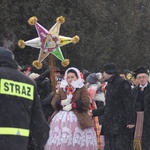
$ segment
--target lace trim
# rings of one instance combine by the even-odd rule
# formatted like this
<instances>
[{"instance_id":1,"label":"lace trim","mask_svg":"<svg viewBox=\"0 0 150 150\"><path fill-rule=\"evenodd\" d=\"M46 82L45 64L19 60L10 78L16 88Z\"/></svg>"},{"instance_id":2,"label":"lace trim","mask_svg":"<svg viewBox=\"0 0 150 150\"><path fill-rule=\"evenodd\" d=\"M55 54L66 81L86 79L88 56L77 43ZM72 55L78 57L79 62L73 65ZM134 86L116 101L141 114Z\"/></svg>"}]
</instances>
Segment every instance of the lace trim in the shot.
<instances>
[{"instance_id":1,"label":"lace trim","mask_svg":"<svg viewBox=\"0 0 150 150\"><path fill-rule=\"evenodd\" d=\"M71 111L68 112L64 111L59 111L54 117L52 120L55 122L57 122L61 121L63 123L67 121L72 122L74 121L77 122L77 118L73 112Z\"/></svg>"},{"instance_id":2,"label":"lace trim","mask_svg":"<svg viewBox=\"0 0 150 150\"><path fill-rule=\"evenodd\" d=\"M97 145L96 141L96 137L94 133L91 129L85 129L86 131L84 132L78 127L75 128L75 131L73 135L72 132L68 127L63 127L61 131L58 126L54 128L54 129L50 131L50 137L47 143L48 145L52 145L53 144L57 146L58 146L62 144L66 144L68 146L73 145L74 147L77 143L78 146L79 144L81 148L82 147L87 146L85 147L91 146L95 147L95 145Z\"/></svg>"},{"instance_id":3,"label":"lace trim","mask_svg":"<svg viewBox=\"0 0 150 150\"><path fill-rule=\"evenodd\" d=\"M83 147L87 147L91 146L93 147L97 147L96 134L94 130L94 128L89 128L82 130L80 128L78 123L77 118L73 112L71 111L69 112L61 111L55 115L50 125L50 132L49 136L50 136L48 140L46 145L54 145L59 146L63 144L67 145L65 146L71 146L69 145L76 146L78 146L77 145L82 148Z\"/></svg>"}]
</instances>

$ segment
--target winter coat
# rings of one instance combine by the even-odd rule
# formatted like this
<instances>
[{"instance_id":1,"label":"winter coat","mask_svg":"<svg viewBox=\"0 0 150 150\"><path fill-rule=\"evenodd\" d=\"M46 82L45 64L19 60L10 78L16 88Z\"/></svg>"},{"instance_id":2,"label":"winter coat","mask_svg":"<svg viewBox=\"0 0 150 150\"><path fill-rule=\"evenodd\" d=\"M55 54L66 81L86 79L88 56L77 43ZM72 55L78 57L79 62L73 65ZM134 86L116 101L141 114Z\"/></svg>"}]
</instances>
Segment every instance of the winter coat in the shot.
<instances>
[{"instance_id":1,"label":"winter coat","mask_svg":"<svg viewBox=\"0 0 150 150\"><path fill-rule=\"evenodd\" d=\"M128 128L127 127L128 124L135 124L134 111L134 105L131 92L131 87L129 83L117 74L115 74L108 79L108 84L106 88L106 104L105 106L93 111L93 116L102 115L100 114L104 113L103 124L102 122L103 127L104 135L111 134L127 134L130 132Z\"/></svg>"},{"instance_id":2,"label":"winter coat","mask_svg":"<svg viewBox=\"0 0 150 150\"><path fill-rule=\"evenodd\" d=\"M142 142L142 148L145 150L147 148L149 148L150 150L150 141L149 143L150 135L150 84L149 82L147 86L144 90L144 104L143 102L144 106L143 104L144 108L144 118L143 127ZM136 110L140 108L139 107L137 104L138 95L139 89L139 87L140 86L136 87L132 90L135 102L135 108Z\"/></svg>"},{"instance_id":3,"label":"winter coat","mask_svg":"<svg viewBox=\"0 0 150 150\"><path fill-rule=\"evenodd\" d=\"M39 78L42 76L39 76L39 77L35 79L35 81L37 85L37 90L41 100L45 99L48 95L49 97L49 95L52 91L51 87L51 83L49 79L47 78L42 79L44 78Z\"/></svg>"},{"instance_id":4,"label":"winter coat","mask_svg":"<svg viewBox=\"0 0 150 150\"><path fill-rule=\"evenodd\" d=\"M92 117L89 116L87 112L90 106L90 100L88 95L87 90L85 87L81 87L83 88L78 89L74 92L73 101L76 103L77 107L77 108L72 110L77 117L82 130L83 129L88 128L93 126L93 122ZM56 95L52 101L52 106L54 107L55 111L53 115L54 116L58 111L62 109L60 103L61 105L61 100L63 100L67 98L66 95L66 91L65 93L61 87L59 91Z\"/></svg>"},{"instance_id":5,"label":"winter coat","mask_svg":"<svg viewBox=\"0 0 150 150\"><path fill-rule=\"evenodd\" d=\"M28 139L29 135L29 131L31 133L35 141L37 148L35 149L39 150L43 150L44 145L46 142L48 138L49 131L49 127L42 112L40 101L38 98L37 90L35 82L30 79L18 70L17 71L18 67L16 63L13 59L6 59L0 58L0 113L1 114L0 121L0 149L5 150L26 150L27 148Z\"/></svg>"},{"instance_id":6,"label":"winter coat","mask_svg":"<svg viewBox=\"0 0 150 150\"><path fill-rule=\"evenodd\" d=\"M51 103L54 93L55 92L51 92L45 99L41 100L42 109L46 119L48 122L48 120L53 113L54 112L54 108L52 107Z\"/></svg>"}]
</instances>

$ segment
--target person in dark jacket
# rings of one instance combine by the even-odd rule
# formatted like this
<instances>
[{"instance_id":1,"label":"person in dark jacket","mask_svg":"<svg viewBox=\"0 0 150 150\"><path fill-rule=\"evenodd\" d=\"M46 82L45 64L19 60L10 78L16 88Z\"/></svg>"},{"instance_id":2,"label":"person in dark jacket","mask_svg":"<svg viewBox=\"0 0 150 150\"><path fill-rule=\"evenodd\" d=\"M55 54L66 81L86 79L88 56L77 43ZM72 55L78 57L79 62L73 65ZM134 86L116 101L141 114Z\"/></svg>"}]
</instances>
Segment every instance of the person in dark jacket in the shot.
<instances>
[{"instance_id":1,"label":"person in dark jacket","mask_svg":"<svg viewBox=\"0 0 150 150\"><path fill-rule=\"evenodd\" d=\"M52 91L52 87L51 82L49 78L50 78L50 71L51 67L49 70L48 68L45 72L38 76L34 73L34 77L35 76L37 77L35 78L34 79L37 85L38 93L39 94L42 107L43 112L47 121L48 121L48 120L54 111L54 110L51 104L52 99L54 96L54 91ZM55 67L54 70L54 74L56 81L57 84L57 80L61 79L60 76L64 74L64 71L57 67Z\"/></svg>"},{"instance_id":2,"label":"person in dark jacket","mask_svg":"<svg viewBox=\"0 0 150 150\"><path fill-rule=\"evenodd\" d=\"M104 114L103 125L102 127L104 132L105 142L105 146L104 150L133 150L133 146L132 131L135 125L134 116L134 105L131 92L131 87L128 81L124 80L119 74L117 70L117 67L115 63L108 63L103 66L103 71L102 75L105 80L106 82L107 80L106 95L105 94L106 102L105 100L106 104L105 106L98 109L92 110L93 111L88 113L94 116L92 117L100 115L103 113Z\"/></svg>"},{"instance_id":3,"label":"person in dark jacket","mask_svg":"<svg viewBox=\"0 0 150 150\"><path fill-rule=\"evenodd\" d=\"M51 83L49 78L50 74L50 70L49 69L47 70L43 73L39 75L39 76L34 79L37 85L37 90L41 100L45 99L49 94L50 92L51 94L52 88L51 87Z\"/></svg>"},{"instance_id":4,"label":"person in dark jacket","mask_svg":"<svg viewBox=\"0 0 150 150\"><path fill-rule=\"evenodd\" d=\"M141 122L138 122L137 120L135 133L135 140L137 139L136 134L137 131L138 133L138 130L142 131L139 139L139 135L138 134L138 139L141 140L142 146L142 150L149 150L150 148L150 141L149 143L150 135L150 91L149 74L146 68L144 67L140 67L133 71L134 73L135 78L138 80L139 85L135 87L132 91L133 91L133 95L135 100L135 107L137 115L138 113L139 112L144 112L144 116L143 116L140 118L138 118L141 120L145 119L144 120L141 126L140 123ZM142 126L143 128L143 129L141 128ZM138 117L138 114L137 116Z\"/></svg>"},{"instance_id":5,"label":"person in dark jacket","mask_svg":"<svg viewBox=\"0 0 150 150\"><path fill-rule=\"evenodd\" d=\"M42 111L39 98L38 99L37 88L35 82L33 81L18 70L18 65L14 59L13 53L9 50L6 49L2 47L0 47L0 101L0 115L1 113L0 122L0 149L5 150L26 150L29 136L30 132L31 133L33 137L36 144L36 150L43 150L46 142L48 138L49 131L49 127L42 112Z\"/></svg>"}]
</instances>

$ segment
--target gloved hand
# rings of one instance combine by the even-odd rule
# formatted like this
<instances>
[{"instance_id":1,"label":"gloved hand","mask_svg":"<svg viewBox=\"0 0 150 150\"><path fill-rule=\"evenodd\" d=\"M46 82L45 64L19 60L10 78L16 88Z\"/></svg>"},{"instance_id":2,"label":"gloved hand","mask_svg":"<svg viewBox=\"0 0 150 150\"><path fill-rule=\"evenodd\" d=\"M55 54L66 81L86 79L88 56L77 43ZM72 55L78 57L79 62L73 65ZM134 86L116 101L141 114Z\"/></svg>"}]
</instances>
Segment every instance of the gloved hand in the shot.
<instances>
[{"instance_id":1,"label":"gloved hand","mask_svg":"<svg viewBox=\"0 0 150 150\"><path fill-rule=\"evenodd\" d=\"M64 99L66 100L61 100L61 105L64 106L69 105L71 103L71 99Z\"/></svg>"},{"instance_id":2,"label":"gloved hand","mask_svg":"<svg viewBox=\"0 0 150 150\"><path fill-rule=\"evenodd\" d=\"M64 112L65 111L69 111L72 110L72 104L70 104L63 107Z\"/></svg>"}]
</instances>

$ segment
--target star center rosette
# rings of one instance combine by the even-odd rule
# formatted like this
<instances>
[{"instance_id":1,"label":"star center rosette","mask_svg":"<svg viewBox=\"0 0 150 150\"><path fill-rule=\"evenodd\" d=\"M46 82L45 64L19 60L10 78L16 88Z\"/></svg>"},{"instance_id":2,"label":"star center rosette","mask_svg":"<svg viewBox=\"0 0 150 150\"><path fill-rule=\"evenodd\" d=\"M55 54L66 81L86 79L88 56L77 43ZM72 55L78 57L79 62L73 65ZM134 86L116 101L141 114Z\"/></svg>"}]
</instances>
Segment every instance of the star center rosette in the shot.
<instances>
[{"instance_id":1,"label":"star center rosette","mask_svg":"<svg viewBox=\"0 0 150 150\"><path fill-rule=\"evenodd\" d=\"M53 35L49 34L48 34L44 40L44 41L41 47L43 48L41 49L47 50L48 50L49 53L50 51L51 52L59 46L59 41L57 37ZM48 51L44 51L45 52L47 52Z\"/></svg>"},{"instance_id":2,"label":"star center rosette","mask_svg":"<svg viewBox=\"0 0 150 150\"><path fill-rule=\"evenodd\" d=\"M72 43L76 44L79 40L80 39L77 35L73 37L72 38L59 35L60 29L61 23L62 25L65 21L65 18L62 16L58 17L56 20L56 22L50 30L48 30L46 29L37 22L38 19L34 16L28 20L28 23L31 25L35 25L38 35L39 36L35 38L27 41L21 40L18 41L18 44L20 48L25 48L25 46L29 46L40 49L40 51L39 55L38 60L33 61L32 65L38 69L42 68L42 62L50 53L55 56L55 57L61 61L62 66L67 67L65 66L69 65L70 60L68 59L64 59L64 57L60 48L61 47L67 44Z\"/></svg>"}]
</instances>

